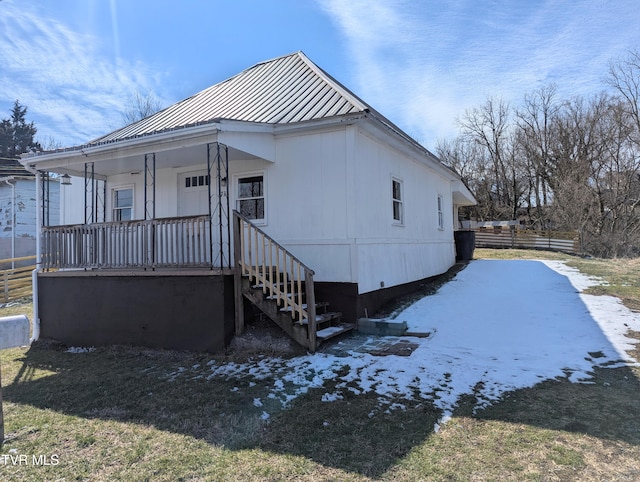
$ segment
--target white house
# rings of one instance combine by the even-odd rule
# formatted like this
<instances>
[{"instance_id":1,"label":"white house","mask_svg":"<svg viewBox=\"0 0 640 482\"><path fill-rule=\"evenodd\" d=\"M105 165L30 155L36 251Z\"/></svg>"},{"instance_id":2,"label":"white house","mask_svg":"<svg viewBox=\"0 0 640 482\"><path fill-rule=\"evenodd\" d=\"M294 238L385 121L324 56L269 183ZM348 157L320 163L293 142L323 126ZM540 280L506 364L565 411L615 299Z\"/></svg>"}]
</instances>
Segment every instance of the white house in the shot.
<instances>
[{"instance_id":1,"label":"white house","mask_svg":"<svg viewBox=\"0 0 640 482\"><path fill-rule=\"evenodd\" d=\"M314 350L320 339L376 309L386 300L411 288L413 284L446 271L455 263L454 230L458 227L457 207L476 203L458 175L440 163L436 157L299 52L260 63L151 116L81 146L26 157L21 162L39 172L70 176L75 195L62 192L65 204L61 218L77 225L43 226L37 309L41 335L74 344L126 343L216 351L244 328L244 307L255 304L300 343Z\"/></svg>"}]
</instances>

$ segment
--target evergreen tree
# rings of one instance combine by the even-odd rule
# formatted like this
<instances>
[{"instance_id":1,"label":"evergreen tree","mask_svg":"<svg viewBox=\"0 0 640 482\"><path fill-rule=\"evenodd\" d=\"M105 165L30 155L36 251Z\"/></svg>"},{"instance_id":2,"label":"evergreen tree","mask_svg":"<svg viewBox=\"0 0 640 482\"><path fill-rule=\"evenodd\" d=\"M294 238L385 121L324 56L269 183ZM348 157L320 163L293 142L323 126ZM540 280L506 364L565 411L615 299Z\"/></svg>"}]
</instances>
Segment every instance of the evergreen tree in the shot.
<instances>
[{"instance_id":1,"label":"evergreen tree","mask_svg":"<svg viewBox=\"0 0 640 482\"><path fill-rule=\"evenodd\" d=\"M37 130L33 122L27 124L26 119L27 107L22 107L17 99L12 109L10 119L3 119L0 123L0 157L13 159L26 152L37 149L41 149L40 143L33 141Z\"/></svg>"}]
</instances>

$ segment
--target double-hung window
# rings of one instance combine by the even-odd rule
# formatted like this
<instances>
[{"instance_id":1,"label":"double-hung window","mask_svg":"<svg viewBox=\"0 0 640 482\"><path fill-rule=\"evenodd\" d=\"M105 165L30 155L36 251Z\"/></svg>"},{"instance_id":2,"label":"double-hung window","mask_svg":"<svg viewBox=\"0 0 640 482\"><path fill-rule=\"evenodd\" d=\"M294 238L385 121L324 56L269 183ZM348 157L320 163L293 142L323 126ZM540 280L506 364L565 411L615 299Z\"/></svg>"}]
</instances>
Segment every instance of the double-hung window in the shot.
<instances>
[{"instance_id":1,"label":"double-hung window","mask_svg":"<svg viewBox=\"0 0 640 482\"><path fill-rule=\"evenodd\" d=\"M128 187L126 188L113 189L113 207L112 211L113 217L113 221L127 221L133 218L133 187Z\"/></svg>"},{"instance_id":2,"label":"double-hung window","mask_svg":"<svg viewBox=\"0 0 640 482\"><path fill-rule=\"evenodd\" d=\"M260 175L238 178L238 188L237 207L239 212L247 218L253 220L264 221L265 217L264 177Z\"/></svg>"},{"instance_id":3,"label":"double-hung window","mask_svg":"<svg viewBox=\"0 0 640 482\"><path fill-rule=\"evenodd\" d=\"M437 209L438 223L438 227L441 231L442 230L444 229L444 225L443 206L443 198L440 194L437 197Z\"/></svg>"},{"instance_id":4,"label":"double-hung window","mask_svg":"<svg viewBox=\"0 0 640 482\"><path fill-rule=\"evenodd\" d=\"M392 192L392 200L393 220L394 224L404 224L403 195L402 188L403 186L401 181L397 179L393 178L391 182Z\"/></svg>"}]
</instances>

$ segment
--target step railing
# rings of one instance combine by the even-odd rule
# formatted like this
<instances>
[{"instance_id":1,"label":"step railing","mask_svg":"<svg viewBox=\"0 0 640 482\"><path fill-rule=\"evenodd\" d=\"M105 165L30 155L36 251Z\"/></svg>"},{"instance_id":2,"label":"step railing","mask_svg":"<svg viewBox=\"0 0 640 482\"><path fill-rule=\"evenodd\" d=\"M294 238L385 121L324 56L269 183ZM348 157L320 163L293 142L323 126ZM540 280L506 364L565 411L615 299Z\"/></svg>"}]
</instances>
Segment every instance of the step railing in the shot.
<instances>
[{"instance_id":1,"label":"step railing","mask_svg":"<svg viewBox=\"0 0 640 482\"><path fill-rule=\"evenodd\" d=\"M314 271L308 267L281 245L239 212L234 211L234 253L237 278L248 277L254 284L262 289L264 296L276 301L283 311L290 313L293 320L307 325L309 348L315 351L316 341L316 312L313 275ZM236 304L242 299L236 294ZM236 283L236 290L239 289L239 278ZM236 332L243 331L237 326Z\"/></svg>"}]
</instances>

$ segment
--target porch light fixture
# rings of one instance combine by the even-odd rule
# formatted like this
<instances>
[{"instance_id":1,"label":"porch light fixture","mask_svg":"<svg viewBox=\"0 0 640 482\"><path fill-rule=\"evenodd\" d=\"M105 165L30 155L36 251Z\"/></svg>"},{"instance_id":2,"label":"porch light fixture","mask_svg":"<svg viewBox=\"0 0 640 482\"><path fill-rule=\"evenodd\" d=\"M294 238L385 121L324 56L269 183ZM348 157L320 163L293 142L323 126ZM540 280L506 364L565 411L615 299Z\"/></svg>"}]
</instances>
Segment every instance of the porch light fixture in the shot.
<instances>
[{"instance_id":1,"label":"porch light fixture","mask_svg":"<svg viewBox=\"0 0 640 482\"><path fill-rule=\"evenodd\" d=\"M71 177L67 174L66 173L61 176L61 185L71 185Z\"/></svg>"}]
</instances>

